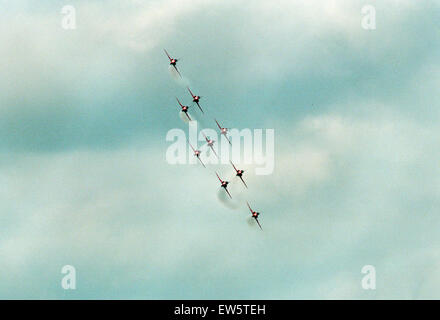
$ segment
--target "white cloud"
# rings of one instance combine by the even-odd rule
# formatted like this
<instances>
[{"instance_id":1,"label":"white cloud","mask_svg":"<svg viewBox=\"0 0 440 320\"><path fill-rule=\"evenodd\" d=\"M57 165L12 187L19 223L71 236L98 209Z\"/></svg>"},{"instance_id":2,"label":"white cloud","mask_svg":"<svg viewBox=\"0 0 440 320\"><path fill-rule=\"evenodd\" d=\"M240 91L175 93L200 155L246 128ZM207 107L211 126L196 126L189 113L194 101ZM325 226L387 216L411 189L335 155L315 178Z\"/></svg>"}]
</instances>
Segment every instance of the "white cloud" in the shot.
<instances>
[{"instance_id":1,"label":"white cloud","mask_svg":"<svg viewBox=\"0 0 440 320\"><path fill-rule=\"evenodd\" d=\"M205 270L195 269L203 279L216 279L216 274L227 271L229 278L257 264L269 270L296 268L304 271L320 262L341 264L344 259L354 259L337 271L332 268L310 283L306 290L311 297L335 298L366 297L356 290L359 280L356 275L345 277L358 270L356 250L376 250L372 238L392 234L394 238L382 248L377 248L379 256L420 250L416 242L409 250L389 225L407 228L406 217L417 213L408 210L403 212L394 190L407 195L411 204L421 197L439 198L438 177L428 175L435 164L413 171L408 169L421 163L426 155L433 156L431 149L436 145L436 128L419 128L416 123L402 119L358 119L333 114L306 118L297 125L288 147L277 156L276 175L263 177L249 177L250 192L248 196L262 212L263 233L256 232L245 225L246 207L233 211L221 206L216 199L216 180L199 167L170 166L164 163L160 151L136 151L138 146L111 151L38 154L31 156L17 156L15 163L2 167L2 178L8 187L1 192L2 218L10 221L1 241L2 269L14 274L14 279L27 272L29 266L50 264L71 257L83 270L120 266L128 275L113 285L120 285L129 277L137 277L149 282L159 275L173 274L191 267L191 261L201 261ZM296 296L285 282L279 291ZM395 294L392 286L383 296L388 298ZM426 217L421 216L419 227L427 223ZM381 264L382 260L373 255L373 263ZM386 281L394 281L390 271ZM419 193L411 193L414 187L419 188ZM416 229L413 238L421 231ZM177 297L170 292L167 297ZM280 258L274 263L274 255ZM281 285L275 279L273 285Z\"/></svg>"}]
</instances>

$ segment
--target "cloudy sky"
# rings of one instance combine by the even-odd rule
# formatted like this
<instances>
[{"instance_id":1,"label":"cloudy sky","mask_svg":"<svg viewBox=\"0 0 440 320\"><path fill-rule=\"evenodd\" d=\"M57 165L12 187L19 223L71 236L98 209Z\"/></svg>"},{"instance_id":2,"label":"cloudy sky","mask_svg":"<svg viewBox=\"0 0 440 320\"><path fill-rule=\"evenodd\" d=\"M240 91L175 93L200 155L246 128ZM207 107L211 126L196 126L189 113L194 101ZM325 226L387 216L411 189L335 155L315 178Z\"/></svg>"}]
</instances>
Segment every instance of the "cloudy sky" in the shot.
<instances>
[{"instance_id":1,"label":"cloudy sky","mask_svg":"<svg viewBox=\"0 0 440 320\"><path fill-rule=\"evenodd\" d=\"M203 1L199 0L30 1L0 1L0 298L71 299L398 299L440 298L440 126L440 77L440 2L402 0L374 1L331 0L285 1ZM226 207L218 198L218 183L211 167L204 169L199 165L171 165L166 161L167 133L172 128L188 130L179 117L175 96L189 101L185 83L199 93L209 117L216 117L232 128L275 129L275 169L272 175L256 176L250 169L247 178L249 189L242 196L261 212L262 231L247 224L248 212L244 201L237 207ZM64 290L61 285L63 265L75 266L77 278L76 290ZM364 290L361 285L363 265L373 265L376 270L376 290ZM376 30L366 30L361 27L363 5L373 5L376 11ZM176 81L170 74L163 47L178 58L184 81ZM62 7L71 4L76 10L76 30L62 29ZM225 175L232 169L226 165L215 168Z\"/></svg>"}]
</instances>

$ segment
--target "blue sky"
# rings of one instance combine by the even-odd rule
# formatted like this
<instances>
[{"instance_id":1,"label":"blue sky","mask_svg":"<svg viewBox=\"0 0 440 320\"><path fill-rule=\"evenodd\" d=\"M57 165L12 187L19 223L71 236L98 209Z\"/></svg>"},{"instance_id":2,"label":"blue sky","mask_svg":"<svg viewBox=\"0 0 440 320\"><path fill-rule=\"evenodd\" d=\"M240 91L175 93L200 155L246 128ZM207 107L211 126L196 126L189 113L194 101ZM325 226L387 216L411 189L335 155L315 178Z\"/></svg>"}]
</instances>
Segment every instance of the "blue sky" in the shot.
<instances>
[{"instance_id":1,"label":"blue sky","mask_svg":"<svg viewBox=\"0 0 440 320\"><path fill-rule=\"evenodd\" d=\"M440 277L439 220L440 189L439 96L438 86L440 78L439 1L264 1L247 2L243 1L74 1L68 3L76 8L77 29L64 31L61 27L63 1L0 1L0 235L0 298L73 299L211 299L318 299L439 298ZM275 172L267 176L249 176L247 198L260 211L264 232L248 226L246 206L231 210L217 200L217 181L199 166L172 166L165 161L167 130L186 127L178 116L175 96L189 99L184 87L170 77L163 47L180 59L179 67L191 89L203 96L204 109L233 128L275 128ZM72 264L77 270L77 290L67 292L60 287L62 266ZM361 268L366 264L376 266L377 290L368 291L361 289ZM361 8L368 3L376 8L376 30L363 30Z\"/></svg>"}]
</instances>

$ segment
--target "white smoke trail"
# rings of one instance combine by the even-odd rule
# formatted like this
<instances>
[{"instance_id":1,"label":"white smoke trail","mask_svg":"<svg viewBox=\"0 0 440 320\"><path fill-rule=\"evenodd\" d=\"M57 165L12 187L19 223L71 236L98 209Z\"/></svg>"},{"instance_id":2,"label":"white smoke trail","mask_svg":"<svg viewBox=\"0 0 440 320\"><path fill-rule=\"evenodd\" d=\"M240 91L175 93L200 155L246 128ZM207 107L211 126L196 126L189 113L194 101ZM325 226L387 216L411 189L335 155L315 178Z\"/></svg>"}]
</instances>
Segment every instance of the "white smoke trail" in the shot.
<instances>
[{"instance_id":1,"label":"white smoke trail","mask_svg":"<svg viewBox=\"0 0 440 320\"><path fill-rule=\"evenodd\" d=\"M179 86L186 87L190 85L190 80L182 75L182 77L171 64L169 67L169 72L172 78ZM181 72L180 70L179 68L179 72Z\"/></svg>"},{"instance_id":2,"label":"white smoke trail","mask_svg":"<svg viewBox=\"0 0 440 320\"><path fill-rule=\"evenodd\" d=\"M231 195L232 199L227 195L226 191L221 188L218 192L218 198L222 204L231 209L237 209L245 206L246 202L245 194L246 190L245 186L244 186L239 178L235 176L231 176L229 180L228 179L229 183L227 188Z\"/></svg>"}]
</instances>

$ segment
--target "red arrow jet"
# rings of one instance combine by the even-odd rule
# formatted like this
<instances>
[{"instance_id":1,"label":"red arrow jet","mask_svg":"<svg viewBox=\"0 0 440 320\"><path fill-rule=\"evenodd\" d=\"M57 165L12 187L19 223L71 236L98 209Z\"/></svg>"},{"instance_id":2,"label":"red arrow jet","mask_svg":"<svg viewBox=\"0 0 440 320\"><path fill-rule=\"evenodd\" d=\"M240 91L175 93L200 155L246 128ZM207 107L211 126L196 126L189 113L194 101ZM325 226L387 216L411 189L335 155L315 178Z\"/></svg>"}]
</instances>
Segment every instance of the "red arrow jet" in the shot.
<instances>
[{"instance_id":1,"label":"red arrow jet","mask_svg":"<svg viewBox=\"0 0 440 320\"><path fill-rule=\"evenodd\" d=\"M189 107L187 106L182 105L178 98L176 97L177 102L178 102L181 107L181 111L184 112L188 119L191 121L191 119L187 112L188 112Z\"/></svg>"},{"instance_id":2,"label":"red arrow jet","mask_svg":"<svg viewBox=\"0 0 440 320\"><path fill-rule=\"evenodd\" d=\"M247 204L252 215L252 219L253 217L262 231L262 228L259 222L258 217L261 214L257 212L252 210L248 202L247 203Z\"/></svg>"},{"instance_id":3,"label":"red arrow jet","mask_svg":"<svg viewBox=\"0 0 440 320\"><path fill-rule=\"evenodd\" d=\"M231 160L230 162L236 172L236 176L239 177L245 186L247 188L248 188L242 177L244 172L246 171L239 169L238 170L232 162Z\"/></svg>"},{"instance_id":4,"label":"red arrow jet","mask_svg":"<svg viewBox=\"0 0 440 320\"><path fill-rule=\"evenodd\" d=\"M170 65L172 65L179 75L181 77L182 77L179 71L176 66L176 65L178 61L178 59L172 58L170 56L166 50L164 48L164 51L166 54L170 62Z\"/></svg>"},{"instance_id":5,"label":"red arrow jet","mask_svg":"<svg viewBox=\"0 0 440 320\"><path fill-rule=\"evenodd\" d=\"M232 197L227 189L227 186L229 182L227 181L223 181L216 172L216 174L221 183L221 187L224 188L227 193L232 200Z\"/></svg>"},{"instance_id":6,"label":"red arrow jet","mask_svg":"<svg viewBox=\"0 0 440 320\"><path fill-rule=\"evenodd\" d=\"M228 130L228 128L221 127L217 120L215 119L216 122L218 127L219 127L221 134L225 136L224 137L228 140L229 144L233 145L231 143L231 142L226 135Z\"/></svg>"},{"instance_id":7,"label":"red arrow jet","mask_svg":"<svg viewBox=\"0 0 440 320\"><path fill-rule=\"evenodd\" d=\"M196 156L202 165L206 168L206 167L200 158L201 151L199 150L197 150L194 148L193 147L189 141L188 142L194 153L194 156Z\"/></svg>"},{"instance_id":8,"label":"red arrow jet","mask_svg":"<svg viewBox=\"0 0 440 320\"><path fill-rule=\"evenodd\" d=\"M211 149L217 157L218 159L218 156L213 147L213 145L215 141L207 137L203 132L202 130L202 133L207 143L207 144Z\"/></svg>"},{"instance_id":9,"label":"red arrow jet","mask_svg":"<svg viewBox=\"0 0 440 320\"><path fill-rule=\"evenodd\" d=\"M193 99L193 102L197 104L197 105L203 114L204 112L201 107L199 103L201 97L197 95L194 95L190 89L189 88L188 86L187 88Z\"/></svg>"}]
</instances>

